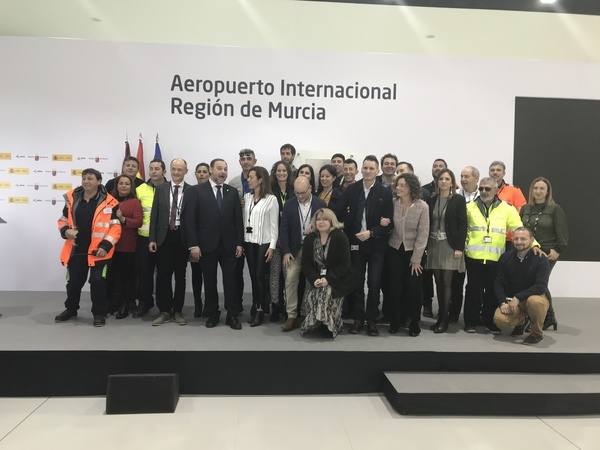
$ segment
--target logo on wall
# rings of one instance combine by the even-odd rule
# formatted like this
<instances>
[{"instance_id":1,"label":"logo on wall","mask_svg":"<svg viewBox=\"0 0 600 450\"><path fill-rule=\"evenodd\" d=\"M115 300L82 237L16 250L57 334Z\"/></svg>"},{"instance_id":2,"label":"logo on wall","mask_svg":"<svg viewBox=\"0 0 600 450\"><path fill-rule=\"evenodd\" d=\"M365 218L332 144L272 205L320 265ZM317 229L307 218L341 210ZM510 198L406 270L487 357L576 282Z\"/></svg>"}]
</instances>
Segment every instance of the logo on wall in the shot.
<instances>
[{"instance_id":1,"label":"logo on wall","mask_svg":"<svg viewBox=\"0 0 600 450\"><path fill-rule=\"evenodd\" d=\"M73 160L73 155L71 154L52 154L52 161L67 161L69 162Z\"/></svg>"},{"instance_id":2,"label":"logo on wall","mask_svg":"<svg viewBox=\"0 0 600 450\"><path fill-rule=\"evenodd\" d=\"M57 190L62 190L67 191L72 189L72 184L70 183L55 183L53 184L52 185L52 189Z\"/></svg>"},{"instance_id":3,"label":"logo on wall","mask_svg":"<svg viewBox=\"0 0 600 450\"><path fill-rule=\"evenodd\" d=\"M30 202L29 201L28 197L24 196L13 196L8 198L8 202L14 204L27 204Z\"/></svg>"},{"instance_id":4,"label":"logo on wall","mask_svg":"<svg viewBox=\"0 0 600 450\"><path fill-rule=\"evenodd\" d=\"M0 160L11 160L12 158L12 154L9 152L0 152Z\"/></svg>"},{"instance_id":5,"label":"logo on wall","mask_svg":"<svg viewBox=\"0 0 600 450\"><path fill-rule=\"evenodd\" d=\"M82 175L82 169L72 169L71 171L71 175L81 177Z\"/></svg>"},{"instance_id":6,"label":"logo on wall","mask_svg":"<svg viewBox=\"0 0 600 450\"><path fill-rule=\"evenodd\" d=\"M9 168L8 172L9 174L18 175L28 175L29 173L29 168Z\"/></svg>"},{"instance_id":7,"label":"logo on wall","mask_svg":"<svg viewBox=\"0 0 600 450\"><path fill-rule=\"evenodd\" d=\"M10 189L11 187L11 183L6 181L0 181L0 189Z\"/></svg>"}]
</instances>

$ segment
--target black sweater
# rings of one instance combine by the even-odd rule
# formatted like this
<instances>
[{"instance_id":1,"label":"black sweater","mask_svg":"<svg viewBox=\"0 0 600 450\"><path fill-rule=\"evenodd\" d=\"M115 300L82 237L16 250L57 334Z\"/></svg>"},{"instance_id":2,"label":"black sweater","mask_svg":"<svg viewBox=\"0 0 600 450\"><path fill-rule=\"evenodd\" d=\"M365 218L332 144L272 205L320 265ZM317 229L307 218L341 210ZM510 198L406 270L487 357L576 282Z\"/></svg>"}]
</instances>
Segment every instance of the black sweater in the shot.
<instances>
[{"instance_id":1,"label":"black sweater","mask_svg":"<svg viewBox=\"0 0 600 450\"><path fill-rule=\"evenodd\" d=\"M457 250L464 251L467 232L467 222L466 203L464 197L460 195L454 194L449 197L444 220L445 227L448 243L453 250ZM429 207L430 223L432 223L434 208L438 197L435 195L427 200Z\"/></svg>"},{"instance_id":2,"label":"black sweater","mask_svg":"<svg viewBox=\"0 0 600 450\"><path fill-rule=\"evenodd\" d=\"M355 279L351 266L349 242L344 232L340 230L332 230L330 237L330 242L325 265L327 272L325 276L332 290L332 295L337 298L345 296L354 291ZM310 285L313 286L316 279L321 278L320 272L320 268L316 263L314 257L314 243L315 239L321 239L317 233L312 233L304 239L302 253L302 270Z\"/></svg>"},{"instance_id":3,"label":"black sweater","mask_svg":"<svg viewBox=\"0 0 600 450\"><path fill-rule=\"evenodd\" d=\"M512 249L502 255L499 261L497 277L495 281L495 293L499 303L504 302L508 298L516 297L520 301L526 301L529 296L534 295L548 295L548 282L550 271L550 266L547 258L542 255L535 255L531 248L522 261L518 258L516 249Z\"/></svg>"}]
</instances>

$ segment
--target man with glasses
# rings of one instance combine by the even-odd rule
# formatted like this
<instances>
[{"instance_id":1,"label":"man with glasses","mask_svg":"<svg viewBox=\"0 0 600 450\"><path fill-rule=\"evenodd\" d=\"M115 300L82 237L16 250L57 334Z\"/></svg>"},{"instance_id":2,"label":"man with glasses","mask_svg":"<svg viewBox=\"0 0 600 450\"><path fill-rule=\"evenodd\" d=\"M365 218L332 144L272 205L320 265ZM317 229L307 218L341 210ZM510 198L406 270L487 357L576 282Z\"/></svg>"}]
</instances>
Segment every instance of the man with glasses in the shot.
<instances>
[{"instance_id":1,"label":"man with glasses","mask_svg":"<svg viewBox=\"0 0 600 450\"><path fill-rule=\"evenodd\" d=\"M290 331L298 327L298 290L300 282L301 274L302 244L306 235L310 233L310 227L311 219L318 209L326 207L325 203L316 196L311 195L310 179L301 176L295 180L294 185L295 197L287 201L284 206L279 235L281 250L283 254L283 265L286 273L285 286L287 320L283 326L282 331Z\"/></svg>"},{"instance_id":2,"label":"man with glasses","mask_svg":"<svg viewBox=\"0 0 600 450\"><path fill-rule=\"evenodd\" d=\"M493 322L494 313L498 303L494 293L494 285L496 277L498 261L505 250L507 232L512 231L523 226L518 211L512 206L497 197L498 186L495 180L490 177L482 178L479 184L479 197L467 204L467 234L465 250L465 259L468 278L465 298L464 317L465 325L464 330L469 333L476 333L476 326L482 322L490 331L497 334L500 330ZM540 252L537 246L533 252Z\"/></svg>"}]
</instances>

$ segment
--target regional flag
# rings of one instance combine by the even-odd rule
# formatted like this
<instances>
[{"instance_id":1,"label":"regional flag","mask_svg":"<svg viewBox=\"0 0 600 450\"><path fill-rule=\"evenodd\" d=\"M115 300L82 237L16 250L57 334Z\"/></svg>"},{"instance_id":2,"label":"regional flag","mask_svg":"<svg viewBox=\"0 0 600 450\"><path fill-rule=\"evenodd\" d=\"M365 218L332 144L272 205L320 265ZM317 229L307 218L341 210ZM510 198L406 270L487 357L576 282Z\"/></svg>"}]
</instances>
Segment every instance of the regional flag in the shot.
<instances>
[{"instance_id":1,"label":"regional flag","mask_svg":"<svg viewBox=\"0 0 600 450\"><path fill-rule=\"evenodd\" d=\"M145 169L143 155L143 147L142 136L140 132L138 145L136 158L138 159L139 163L139 170L137 176L137 177L143 179L141 180L145 180Z\"/></svg>"},{"instance_id":2,"label":"regional flag","mask_svg":"<svg viewBox=\"0 0 600 450\"><path fill-rule=\"evenodd\" d=\"M157 133L156 138L155 149L154 158L152 159L162 161L162 157L161 150L159 144L159 138Z\"/></svg>"}]
</instances>

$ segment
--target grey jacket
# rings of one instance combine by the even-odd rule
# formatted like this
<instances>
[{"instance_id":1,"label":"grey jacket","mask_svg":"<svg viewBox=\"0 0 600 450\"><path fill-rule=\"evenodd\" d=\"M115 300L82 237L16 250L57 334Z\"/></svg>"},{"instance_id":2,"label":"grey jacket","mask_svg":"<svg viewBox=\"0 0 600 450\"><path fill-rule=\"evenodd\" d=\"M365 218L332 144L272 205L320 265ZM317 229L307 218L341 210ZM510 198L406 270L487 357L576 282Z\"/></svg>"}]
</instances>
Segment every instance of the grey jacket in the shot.
<instances>
[{"instance_id":1,"label":"grey jacket","mask_svg":"<svg viewBox=\"0 0 600 450\"><path fill-rule=\"evenodd\" d=\"M430 223L429 218L429 208L426 202L419 200L415 201L408 209L402 226L402 222L400 212L400 199L394 199L394 226L388 244L397 251L403 243L406 251L413 251L411 259L411 263L420 263L427 245L428 240Z\"/></svg>"}]
</instances>

